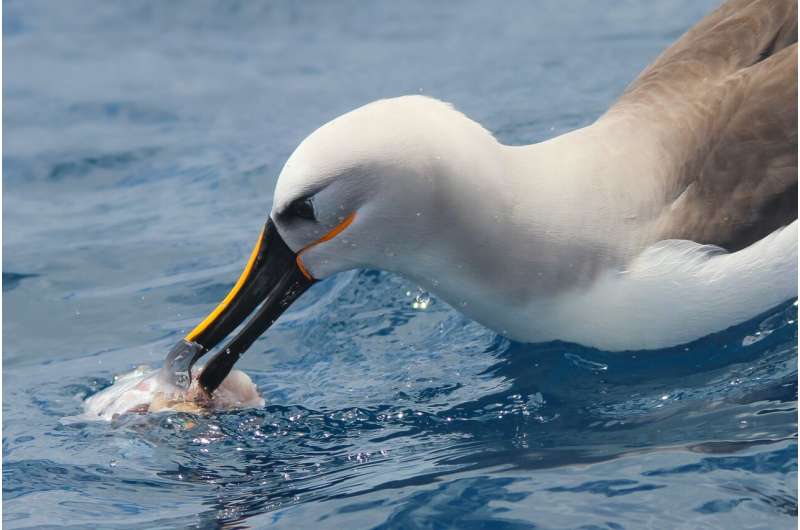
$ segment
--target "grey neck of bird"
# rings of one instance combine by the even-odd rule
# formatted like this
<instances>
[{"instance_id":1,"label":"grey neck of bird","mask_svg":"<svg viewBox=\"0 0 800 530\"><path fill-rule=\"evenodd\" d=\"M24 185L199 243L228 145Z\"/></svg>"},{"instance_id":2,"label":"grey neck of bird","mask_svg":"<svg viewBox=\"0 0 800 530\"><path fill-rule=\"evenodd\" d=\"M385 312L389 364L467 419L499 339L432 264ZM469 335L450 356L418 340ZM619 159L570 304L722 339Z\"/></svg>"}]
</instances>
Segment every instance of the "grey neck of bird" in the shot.
<instances>
[{"instance_id":1,"label":"grey neck of bird","mask_svg":"<svg viewBox=\"0 0 800 530\"><path fill-rule=\"evenodd\" d=\"M491 312L492 306L524 306L587 285L606 269L624 266L625 261L652 241L651 225L658 209L659 190L649 187L653 179L642 174L654 172L645 149L639 152L626 145L631 142L631 134L620 125L600 122L541 143L523 147L505 146L488 137L479 143L473 141L446 158L445 190L437 199L446 215L436 221L442 236L434 238L437 248L428 248L422 267L418 259L397 271L411 278L455 307L480 320L491 322L491 315L477 315L473 311Z\"/></svg>"}]
</instances>

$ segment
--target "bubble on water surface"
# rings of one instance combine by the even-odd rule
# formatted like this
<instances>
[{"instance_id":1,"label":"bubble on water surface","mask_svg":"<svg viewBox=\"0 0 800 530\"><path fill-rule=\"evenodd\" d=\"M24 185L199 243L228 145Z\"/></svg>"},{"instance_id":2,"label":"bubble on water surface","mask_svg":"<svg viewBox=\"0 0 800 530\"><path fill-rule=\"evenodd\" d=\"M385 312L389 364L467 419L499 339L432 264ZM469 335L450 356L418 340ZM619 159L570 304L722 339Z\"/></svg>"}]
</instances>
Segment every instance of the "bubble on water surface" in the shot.
<instances>
[{"instance_id":1,"label":"bubble on water surface","mask_svg":"<svg viewBox=\"0 0 800 530\"><path fill-rule=\"evenodd\" d=\"M419 288L416 294L412 303L412 308L414 309L423 310L427 309L431 302L431 294Z\"/></svg>"}]
</instances>

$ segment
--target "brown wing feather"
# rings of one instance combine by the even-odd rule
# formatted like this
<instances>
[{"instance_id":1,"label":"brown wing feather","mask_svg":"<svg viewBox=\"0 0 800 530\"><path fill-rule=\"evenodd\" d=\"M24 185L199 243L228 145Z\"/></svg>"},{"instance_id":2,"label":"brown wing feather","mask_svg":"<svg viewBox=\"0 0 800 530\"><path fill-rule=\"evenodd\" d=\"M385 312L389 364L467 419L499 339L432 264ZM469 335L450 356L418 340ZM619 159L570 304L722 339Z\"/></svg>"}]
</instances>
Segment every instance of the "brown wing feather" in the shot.
<instances>
[{"instance_id":1,"label":"brown wing feather","mask_svg":"<svg viewBox=\"0 0 800 530\"><path fill-rule=\"evenodd\" d=\"M738 107L721 133L719 139L704 158L693 182L668 215L671 237L690 238L699 242L716 244L733 251L749 245L797 218L797 43L766 60L739 72L731 82L737 82L735 100Z\"/></svg>"},{"instance_id":2,"label":"brown wing feather","mask_svg":"<svg viewBox=\"0 0 800 530\"><path fill-rule=\"evenodd\" d=\"M682 77L687 74L686 69L696 68L702 78L719 79L742 68L748 67L797 41L797 0L729 0L704 18L666 50L630 84L617 104L624 104L628 98L634 98L641 92L646 92L648 84Z\"/></svg>"},{"instance_id":3,"label":"brown wing feather","mask_svg":"<svg viewBox=\"0 0 800 530\"><path fill-rule=\"evenodd\" d=\"M659 222L662 237L684 238L736 250L749 245L797 217L797 0L731 0L705 18L668 49L633 82L606 115L638 123L644 133L650 134L665 168L657 178L664 179L664 209Z\"/></svg>"}]
</instances>

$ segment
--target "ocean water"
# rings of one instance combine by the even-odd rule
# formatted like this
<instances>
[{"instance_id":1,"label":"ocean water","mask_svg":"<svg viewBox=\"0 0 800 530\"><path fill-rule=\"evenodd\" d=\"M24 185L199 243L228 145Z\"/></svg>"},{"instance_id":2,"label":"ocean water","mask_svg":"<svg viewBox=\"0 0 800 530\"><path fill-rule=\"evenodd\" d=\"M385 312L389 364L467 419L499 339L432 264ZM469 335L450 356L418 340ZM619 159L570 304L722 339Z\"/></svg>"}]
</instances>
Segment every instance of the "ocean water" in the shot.
<instances>
[{"instance_id":1,"label":"ocean water","mask_svg":"<svg viewBox=\"0 0 800 530\"><path fill-rule=\"evenodd\" d=\"M83 400L138 364L159 365L167 349L214 306L232 286L268 213L275 179L292 148L318 125L359 105L383 97L422 92L451 102L509 143L532 143L589 123L605 110L637 72L717 3L709 0L477 2L109 2L4 1L3 386L3 523L6 528L540 528L551 529L692 528L794 528L797 521L797 309L794 300L727 331L678 348L654 352L609 353L563 343L515 344L466 319L436 298L407 280L378 271L355 271L315 285L237 364L252 377L268 402L262 409L197 416L182 413L125 417L113 423L63 423L61 418L79 413Z\"/></svg>"}]
</instances>

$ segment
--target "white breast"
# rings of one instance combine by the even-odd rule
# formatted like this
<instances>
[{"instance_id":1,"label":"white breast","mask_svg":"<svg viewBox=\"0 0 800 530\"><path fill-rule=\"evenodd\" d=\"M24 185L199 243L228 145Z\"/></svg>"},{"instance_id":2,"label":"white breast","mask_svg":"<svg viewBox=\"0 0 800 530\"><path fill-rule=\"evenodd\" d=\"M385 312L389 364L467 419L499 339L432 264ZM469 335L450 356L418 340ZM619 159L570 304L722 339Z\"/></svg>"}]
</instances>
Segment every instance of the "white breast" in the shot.
<instances>
[{"instance_id":1,"label":"white breast","mask_svg":"<svg viewBox=\"0 0 800 530\"><path fill-rule=\"evenodd\" d=\"M529 318L538 322L529 328L536 333L548 328L555 330L553 337L607 350L646 349L662 348L682 344L740 323L783 302L797 297L798 226L797 221L737 253L728 253L718 248L681 240L662 241L648 248L633 260L625 270L609 271L598 278L588 289L564 293L541 307L534 308ZM510 332L522 340L542 341L542 337L528 336L523 325Z\"/></svg>"}]
</instances>

